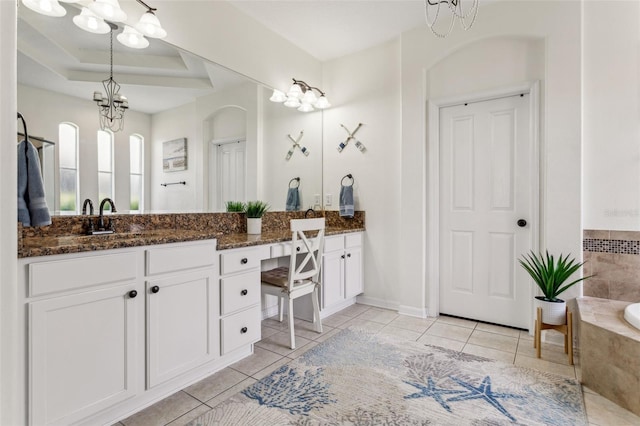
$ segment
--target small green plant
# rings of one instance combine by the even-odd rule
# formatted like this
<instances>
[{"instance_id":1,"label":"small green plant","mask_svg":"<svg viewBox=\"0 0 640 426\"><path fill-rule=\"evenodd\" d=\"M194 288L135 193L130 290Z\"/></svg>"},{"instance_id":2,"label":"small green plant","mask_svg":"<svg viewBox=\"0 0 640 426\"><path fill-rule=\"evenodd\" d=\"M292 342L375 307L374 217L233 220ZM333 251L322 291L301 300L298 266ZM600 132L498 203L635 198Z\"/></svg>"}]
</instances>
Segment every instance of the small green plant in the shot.
<instances>
[{"instance_id":1,"label":"small green plant","mask_svg":"<svg viewBox=\"0 0 640 426\"><path fill-rule=\"evenodd\" d=\"M247 218L261 218L265 212L271 207L267 203L258 200L259 201L248 201L245 207L245 211Z\"/></svg>"},{"instance_id":2,"label":"small green plant","mask_svg":"<svg viewBox=\"0 0 640 426\"><path fill-rule=\"evenodd\" d=\"M243 212L245 208L245 204L243 202L239 201L227 201L226 204L226 211L229 212Z\"/></svg>"},{"instance_id":3,"label":"small green plant","mask_svg":"<svg viewBox=\"0 0 640 426\"><path fill-rule=\"evenodd\" d=\"M590 277L590 276L579 278L567 284L564 284L566 280L582 266L585 262L579 263L568 255L566 256L560 255L557 260L547 252L545 257L541 253L536 255L533 251L527 255L523 255L523 259L519 259L520 263L529 274L540 289L544 295L544 300L554 302L562 300L557 298L560 294L574 285Z\"/></svg>"}]
</instances>

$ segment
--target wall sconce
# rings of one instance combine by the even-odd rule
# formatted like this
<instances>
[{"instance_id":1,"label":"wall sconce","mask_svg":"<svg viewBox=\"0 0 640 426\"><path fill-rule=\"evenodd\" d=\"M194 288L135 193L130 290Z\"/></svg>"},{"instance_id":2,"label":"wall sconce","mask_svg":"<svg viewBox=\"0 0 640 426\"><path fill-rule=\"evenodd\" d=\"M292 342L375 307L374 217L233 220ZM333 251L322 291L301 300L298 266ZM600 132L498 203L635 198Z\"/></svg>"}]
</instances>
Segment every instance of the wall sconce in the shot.
<instances>
[{"instance_id":1,"label":"wall sconce","mask_svg":"<svg viewBox=\"0 0 640 426\"><path fill-rule=\"evenodd\" d=\"M272 96L270 97L270 101L278 103L284 102L284 105L291 108L296 108L302 112L309 112L314 110L314 108L323 109L327 108L331 106L323 91L318 88L311 86L304 81L293 78L293 84L287 93L274 89ZM318 96L314 91L314 90L318 92Z\"/></svg>"},{"instance_id":2,"label":"wall sconce","mask_svg":"<svg viewBox=\"0 0 640 426\"><path fill-rule=\"evenodd\" d=\"M85 31L97 34L105 34L111 31L108 23L118 22L123 23L127 20L127 16L120 6L118 0L93 0L85 7L81 7L81 13L73 18L74 24ZM154 13L157 9L151 7L141 0L135 0L147 9L135 26L123 25L124 29L122 33L117 35L117 40L127 47L140 49L148 47L149 41L144 37L163 38L167 35ZM67 10L60 5L59 1L67 3L77 3L82 0L21 0L25 6L34 11L47 16L60 17L66 15Z\"/></svg>"}]
</instances>

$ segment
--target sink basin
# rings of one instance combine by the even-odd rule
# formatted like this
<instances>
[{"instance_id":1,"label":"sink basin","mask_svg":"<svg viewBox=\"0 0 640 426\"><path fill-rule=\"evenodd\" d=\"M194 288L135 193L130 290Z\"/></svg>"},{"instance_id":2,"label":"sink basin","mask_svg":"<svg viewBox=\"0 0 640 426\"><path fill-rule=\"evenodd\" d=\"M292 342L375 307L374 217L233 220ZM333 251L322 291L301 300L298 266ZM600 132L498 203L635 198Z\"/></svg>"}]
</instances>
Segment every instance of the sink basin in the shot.
<instances>
[{"instance_id":1,"label":"sink basin","mask_svg":"<svg viewBox=\"0 0 640 426\"><path fill-rule=\"evenodd\" d=\"M625 309L624 314L624 319L636 328L640 330L640 303L629 304Z\"/></svg>"}]
</instances>

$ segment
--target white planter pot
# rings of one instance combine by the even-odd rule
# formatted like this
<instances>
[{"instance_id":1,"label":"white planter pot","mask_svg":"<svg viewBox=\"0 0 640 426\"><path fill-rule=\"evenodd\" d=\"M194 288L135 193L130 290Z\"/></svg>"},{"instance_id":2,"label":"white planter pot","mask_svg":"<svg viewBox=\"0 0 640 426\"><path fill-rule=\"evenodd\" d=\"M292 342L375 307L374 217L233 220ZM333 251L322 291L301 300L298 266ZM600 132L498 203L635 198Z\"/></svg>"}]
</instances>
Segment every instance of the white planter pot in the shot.
<instances>
[{"instance_id":1,"label":"white planter pot","mask_svg":"<svg viewBox=\"0 0 640 426\"><path fill-rule=\"evenodd\" d=\"M247 234L261 234L261 218L247 218Z\"/></svg>"},{"instance_id":2,"label":"white planter pot","mask_svg":"<svg viewBox=\"0 0 640 426\"><path fill-rule=\"evenodd\" d=\"M561 300L560 301L552 302L543 300L541 296L535 298L535 303L534 305L537 312L537 307L542 307L542 322L546 324L553 325L562 325L566 323L566 302Z\"/></svg>"}]
</instances>

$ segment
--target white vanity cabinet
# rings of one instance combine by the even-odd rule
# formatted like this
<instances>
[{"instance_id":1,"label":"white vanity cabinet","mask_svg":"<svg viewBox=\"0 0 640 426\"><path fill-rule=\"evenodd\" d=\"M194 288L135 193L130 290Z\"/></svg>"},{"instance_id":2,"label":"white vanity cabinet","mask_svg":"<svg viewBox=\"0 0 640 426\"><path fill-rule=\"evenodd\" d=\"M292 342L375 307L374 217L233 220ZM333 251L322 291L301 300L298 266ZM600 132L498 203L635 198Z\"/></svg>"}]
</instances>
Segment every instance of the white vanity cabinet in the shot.
<instances>
[{"instance_id":1,"label":"white vanity cabinet","mask_svg":"<svg viewBox=\"0 0 640 426\"><path fill-rule=\"evenodd\" d=\"M322 287L322 298L323 316L332 314L355 302L355 297L363 292L362 255L362 232L358 232L325 237L323 256Z\"/></svg>"},{"instance_id":2,"label":"white vanity cabinet","mask_svg":"<svg viewBox=\"0 0 640 426\"><path fill-rule=\"evenodd\" d=\"M56 260L33 263L25 267L28 271L28 296L31 301L27 304L28 322L28 411L29 423L33 425L56 424L71 424L91 414L133 397L139 391L135 380L141 373L138 360L142 357L143 349L140 345L138 331L142 325L140 315L144 308L144 298L137 280L138 267L141 259L134 250L111 255L84 255L69 259L57 255Z\"/></svg>"},{"instance_id":3,"label":"white vanity cabinet","mask_svg":"<svg viewBox=\"0 0 640 426\"><path fill-rule=\"evenodd\" d=\"M216 258L215 242L204 242L180 246L151 248L146 250L146 276L145 291L146 299L147 367L146 384L147 388L152 388L219 357L218 304L218 293L215 270Z\"/></svg>"},{"instance_id":4,"label":"white vanity cabinet","mask_svg":"<svg viewBox=\"0 0 640 426\"><path fill-rule=\"evenodd\" d=\"M244 345L255 343L261 339L261 305L260 272L261 260L269 258L269 246L254 246L256 247L224 250L220 252L220 281L221 317L220 321L221 337L221 354L226 354Z\"/></svg>"}]
</instances>

